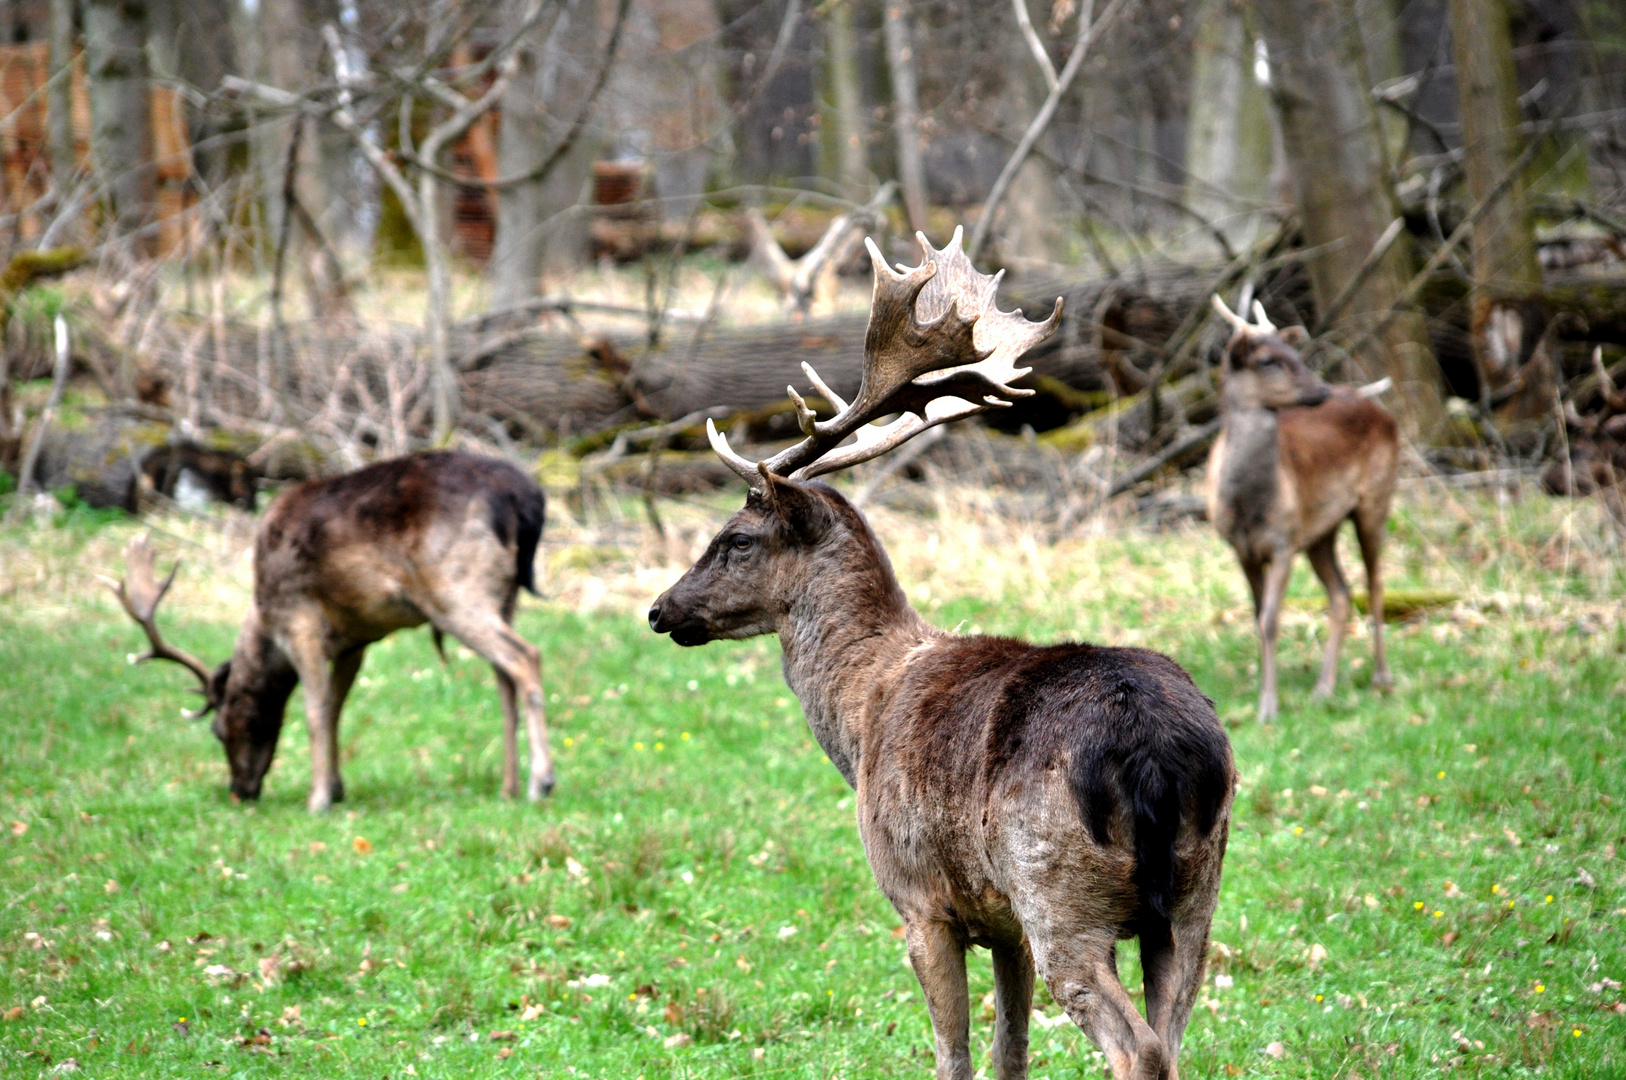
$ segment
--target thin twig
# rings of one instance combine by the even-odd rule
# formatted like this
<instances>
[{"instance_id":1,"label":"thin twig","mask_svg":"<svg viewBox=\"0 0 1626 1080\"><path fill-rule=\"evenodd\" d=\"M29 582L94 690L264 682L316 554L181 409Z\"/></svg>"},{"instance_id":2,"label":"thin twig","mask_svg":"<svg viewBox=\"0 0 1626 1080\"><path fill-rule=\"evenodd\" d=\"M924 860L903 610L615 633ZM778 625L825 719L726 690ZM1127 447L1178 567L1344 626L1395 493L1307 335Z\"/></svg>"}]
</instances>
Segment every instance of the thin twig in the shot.
<instances>
[{"instance_id":1,"label":"thin twig","mask_svg":"<svg viewBox=\"0 0 1626 1080\"><path fill-rule=\"evenodd\" d=\"M24 510L46 433L53 421L55 412L62 398L69 369L70 349L67 325L60 313L55 319L56 353L51 391L21 465L17 491L6 518L6 524L11 524Z\"/></svg>"},{"instance_id":2,"label":"thin twig","mask_svg":"<svg viewBox=\"0 0 1626 1080\"><path fill-rule=\"evenodd\" d=\"M984 204L966 248L967 257L975 259L988 235L997 210L1017 172L1054 116L1062 97L1078 73L1089 47L1130 0L1111 0L1099 20L1091 20L1092 0L1086 0L1085 10L1080 16L1080 27L1073 50L1054 87L1024 133L998 177Z\"/></svg>"}]
</instances>

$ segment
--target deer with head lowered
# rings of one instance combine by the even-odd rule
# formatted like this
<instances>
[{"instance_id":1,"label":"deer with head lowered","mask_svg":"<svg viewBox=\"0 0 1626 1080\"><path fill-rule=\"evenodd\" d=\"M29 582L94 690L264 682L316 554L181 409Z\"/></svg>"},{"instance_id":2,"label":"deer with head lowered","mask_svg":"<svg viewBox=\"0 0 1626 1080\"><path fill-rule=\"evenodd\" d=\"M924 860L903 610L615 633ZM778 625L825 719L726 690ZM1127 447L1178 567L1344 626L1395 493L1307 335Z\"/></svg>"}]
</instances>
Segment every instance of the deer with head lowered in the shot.
<instances>
[{"instance_id":1,"label":"deer with head lowered","mask_svg":"<svg viewBox=\"0 0 1626 1080\"><path fill-rule=\"evenodd\" d=\"M535 592L533 562L546 515L544 495L536 484L507 463L462 453L435 452L383 462L337 478L302 484L278 496L259 527L254 552L254 595L230 659L214 668L165 642L156 625L156 610L173 582L178 564L160 583L146 538L130 542L125 580L107 583L150 641L150 650L135 660L163 659L178 663L196 675L205 704L192 717L215 713L213 731L225 748L235 798L256 800L273 759L288 697L302 683L311 754L310 811L319 812L345 797L338 752L339 717L368 647L397 630L430 623L438 649L448 633L493 665L504 715L503 794L518 795L517 732L519 709L525 712L530 762L528 795L539 800L555 785L545 723L539 653L511 627L519 587Z\"/></svg>"},{"instance_id":2,"label":"deer with head lowered","mask_svg":"<svg viewBox=\"0 0 1626 1080\"><path fill-rule=\"evenodd\" d=\"M938 1078L971 1080L966 952L974 944L992 950L996 988L995 1075L1006 1080L1027 1075L1028 1026L1035 975L1107 1056L1116 1077L1175 1078L1181 1038L1200 985L1228 829L1234 772L1228 741L1210 703L1175 662L1150 651L950 634L928 625L909 605L881 545L860 512L835 489L811 479L877 456L931 427L1012 401L1022 353L1054 331L1061 309L1041 324L995 306L997 278L979 274L960 249L960 232L943 251L926 248L922 266L892 270L869 241L875 281L860 389L850 405L804 369L838 414L819 421L792 388L805 438L764 462L746 461L710 426L713 449L751 486L746 505L716 535L701 558L649 610L651 627L685 646L778 633L785 675L825 753L857 794L858 827L875 879L903 920L910 960L924 991L934 1034ZM1144 1019L1116 976L1115 942L1135 935L1141 940L1147 1009Z\"/></svg>"},{"instance_id":3,"label":"deer with head lowered","mask_svg":"<svg viewBox=\"0 0 1626 1080\"><path fill-rule=\"evenodd\" d=\"M1238 556L1252 593L1261 645L1262 684L1257 714L1262 722L1274 720L1278 711L1276 645L1281 607L1295 556L1304 551L1329 596L1329 631L1314 697L1330 697L1336 682L1338 657L1350 612L1350 592L1335 557L1337 530L1346 518L1353 521L1367 575L1374 657L1372 683L1380 689L1393 685L1384 653L1381 544L1398 471L1399 445L1396 421L1368 396L1388 386L1383 381L1361 390L1329 386L1305 365L1299 353L1308 336L1301 327L1275 328L1257 302L1251 324L1214 296L1214 306L1234 329L1223 356L1221 395L1222 429L1209 458L1207 499L1210 519Z\"/></svg>"}]
</instances>

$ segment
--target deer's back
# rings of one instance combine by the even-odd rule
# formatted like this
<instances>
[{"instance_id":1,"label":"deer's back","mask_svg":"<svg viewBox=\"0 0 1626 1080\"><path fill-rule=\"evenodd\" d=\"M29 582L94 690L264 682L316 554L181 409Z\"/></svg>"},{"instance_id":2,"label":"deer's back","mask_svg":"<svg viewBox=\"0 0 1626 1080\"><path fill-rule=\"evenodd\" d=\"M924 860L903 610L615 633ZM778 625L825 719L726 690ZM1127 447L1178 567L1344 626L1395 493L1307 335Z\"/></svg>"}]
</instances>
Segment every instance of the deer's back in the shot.
<instances>
[{"instance_id":1,"label":"deer's back","mask_svg":"<svg viewBox=\"0 0 1626 1080\"><path fill-rule=\"evenodd\" d=\"M1362 506L1386 513L1398 470L1399 447L1397 423L1380 405L1342 386L1320 407L1284 409L1280 414L1282 457L1288 473L1297 481L1299 501L1309 540L1314 540Z\"/></svg>"},{"instance_id":2,"label":"deer's back","mask_svg":"<svg viewBox=\"0 0 1626 1080\"><path fill-rule=\"evenodd\" d=\"M338 477L299 485L280 496L267 513L256 542L256 603L264 612L316 599L334 621L355 623L358 632L383 631L424 622L422 607L450 585L511 596L517 585L531 587L531 563L544 515L543 495L536 484L505 462L457 452L436 452L386 461Z\"/></svg>"},{"instance_id":3,"label":"deer's back","mask_svg":"<svg viewBox=\"0 0 1626 1080\"><path fill-rule=\"evenodd\" d=\"M1322 537L1359 509L1381 518L1386 515L1398 467L1398 428L1392 416L1377 404L1341 386L1322 405L1279 409L1274 440L1220 437L1210 455L1208 504L1211 519L1227 540L1247 558L1264 558L1283 549L1299 550Z\"/></svg>"},{"instance_id":4,"label":"deer's back","mask_svg":"<svg viewBox=\"0 0 1626 1080\"><path fill-rule=\"evenodd\" d=\"M860 824L878 880L895 904L947 904L964 920L997 936L1003 899L1019 888L1017 865L1041 857L1034 845L1056 854L1058 866L1082 858L1130 919L1136 907L1134 817L1147 773L1157 773L1179 790L1180 820L1170 827L1208 834L1228 801L1231 770L1229 744L1209 702L1174 661L1150 651L1073 644L1039 647L1008 638L941 638L913 657L888 707L878 716L859 765Z\"/></svg>"}]
</instances>

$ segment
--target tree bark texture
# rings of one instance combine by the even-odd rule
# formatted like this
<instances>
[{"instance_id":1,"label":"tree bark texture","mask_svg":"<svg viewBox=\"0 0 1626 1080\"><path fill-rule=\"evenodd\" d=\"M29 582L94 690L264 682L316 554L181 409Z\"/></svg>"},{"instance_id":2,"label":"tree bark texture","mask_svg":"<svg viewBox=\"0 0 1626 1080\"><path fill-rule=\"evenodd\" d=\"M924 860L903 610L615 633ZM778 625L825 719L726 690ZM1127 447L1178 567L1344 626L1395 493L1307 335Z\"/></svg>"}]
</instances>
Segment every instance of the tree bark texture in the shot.
<instances>
[{"instance_id":1,"label":"tree bark texture","mask_svg":"<svg viewBox=\"0 0 1626 1080\"><path fill-rule=\"evenodd\" d=\"M1240 0L1211 0L1201 11L1196 29L1186 153L1188 205L1215 225L1235 247L1245 247L1253 241L1260 225L1259 210L1271 201L1270 178L1273 148L1273 123L1267 94L1254 75L1253 46Z\"/></svg>"},{"instance_id":2,"label":"tree bark texture","mask_svg":"<svg viewBox=\"0 0 1626 1080\"><path fill-rule=\"evenodd\" d=\"M828 126L828 146L833 152L833 176L849 199L861 199L868 189L869 174L863 136L862 103L852 16L851 0L833 6L826 17L825 28L826 63L829 100L825 113Z\"/></svg>"},{"instance_id":3,"label":"tree bark texture","mask_svg":"<svg viewBox=\"0 0 1626 1080\"><path fill-rule=\"evenodd\" d=\"M1554 364L1538 340L1543 328L1525 300L1540 290L1542 281L1523 175L1514 175L1502 195L1479 216L1471 237L1473 291L1470 295L1470 341L1484 394L1506 386L1524 366L1526 380L1505 411L1513 419L1545 414L1551 407ZM1468 201L1477 205L1517 166L1524 150L1508 10L1502 0L1450 0L1450 19L1459 108L1463 129L1464 168Z\"/></svg>"},{"instance_id":4,"label":"tree bark texture","mask_svg":"<svg viewBox=\"0 0 1626 1080\"><path fill-rule=\"evenodd\" d=\"M237 70L237 48L230 16L231 5L181 0L149 0L149 56L157 78L177 81L206 95L216 91L223 77ZM194 166L212 187L223 181L228 163L228 148L196 145L219 133L219 125L205 109L191 112Z\"/></svg>"},{"instance_id":5,"label":"tree bark texture","mask_svg":"<svg viewBox=\"0 0 1626 1080\"><path fill-rule=\"evenodd\" d=\"M140 0L85 0L84 29L92 122L91 157L103 187L103 197L110 207L115 228L122 236L138 231L152 220L157 179L152 164L153 146L148 67L146 54L147 8Z\"/></svg>"},{"instance_id":6,"label":"tree bark texture","mask_svg":"<svg viewBox=\"0 0 1626 1080\"><path fill-rule=\"evenodd\" d=\"M48 93L48 134L52 181L63 196L73 185L78 172L77 149L73 127L73 100L71 70L77 36L76 18L78 10L77 0L51 0L50 49L51 84Z\"/></svg>"},{"instance_id":7,"label":"tree bark texture","mask_svg":"<svg viewBox=\"0 0 1626 1080\"><path fill-rule=\"evenodd\" d=\"M668 223L687 223L703 198L714 157L724 141L726 107L719 83L716 42L721 31L714 0L642 0L630 8L601 110L605 126L614 133L617 154L642 156L652 170L659 215Z\"/></svg>"},{"instance_id":8,"label":"tree bark texture","mask_svg":"<svg viewBox=\"0 0 1626 1080\"><path fill-rule=\"evenodd\" d=\"M884 33L893 96L898 172L904 206L911 230L927 232L927 203L922 154L915 52L906 0L885 0Z\"/></svg>"},{"instance_id":9,"label":"tree bark texture","mask_svg":"<svg viewBox=\"0 0 1626 1080\"><path fill-rule=\"evenodd\" d=\"M298 143L294 194L329 244L347 261L358 261L370 254L372 234L364 225L372 219L377 194L361 182L349 138L332 124L311 124ZM259 17L253 43L243 50L249 55L258 55L257 78L270 85L297 93L334 78L334 64L322 36L322 26L340 22L339 0L259 0ZM283 183L292 135L292 120L260 126L258 150L267 235L280 236L285 211ZM294 250L310 269L313 304L324 307L323 297L336 294L339 286L323 279L325 262L316 246L296 227L290 232Z\"/></svg>"},{"instance_id":10,"label":"tree bark texture","mask_svg":"<svg viewBox=\"0 0 1626 1080\"><path fill-rule=\"evenodd\" d=\"M1297 208L1306 244L1320 251L1307 265L1317 307L1328 307L1356 273L1398 210L1390 187L1384 140L1372 103L1355 0L1254 0L1257 22L1268 47L1272 99L1278 115ZM1378 340L1362 348L1357 358L1372 376L1389 374L1400 391L1392 397L1408 438L1429 437L1444 421L1441 379L1421 314L1406 312L1391 320ZM1358 331L1362 322L1381 320L1398 301L1410 275L1408 244L1394 243L1350 299L1339 321Z\"/></svg>"},{"instance_id":11,"label":"tree bark texture","mask_svg":"<svg viewBox=\"0 0 1626 1080\"><path fill-rule=\"evenodd\" d=\"M504 94L498 138L498 174L504 178L534 173L557 151L584 105L602 53L595 0L566 0L556 21L541 24L519 54L519 68ZM566 270L585 259L589 221L581 207L603 138L587 126L546 178L511 185L499 190L493 251L488 267L493 309L511 307L539 294L542 272L548 267ZM511 26L523 19L527 5L521 0L510 0L507 10Z\"/></svg>"}]
</instances>

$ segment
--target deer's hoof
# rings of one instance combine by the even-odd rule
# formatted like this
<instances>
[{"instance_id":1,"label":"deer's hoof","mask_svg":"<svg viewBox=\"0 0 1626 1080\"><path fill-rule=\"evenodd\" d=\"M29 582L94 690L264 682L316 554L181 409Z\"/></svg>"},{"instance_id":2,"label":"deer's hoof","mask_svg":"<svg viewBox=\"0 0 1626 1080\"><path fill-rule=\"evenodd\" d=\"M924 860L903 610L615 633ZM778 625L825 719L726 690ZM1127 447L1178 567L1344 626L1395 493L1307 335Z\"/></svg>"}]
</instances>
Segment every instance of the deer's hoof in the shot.
<instances>
[{"instance_id":1,"label":"deer's hoof","mask_svg":"<svg viewBox=\"0 0 1626 1080\"><path fill-rule=\"evenodd\" d=\"M1392 691L1394 684L1393 676L1386 670L1374 672L1372 678L1372 685L1374 689L1384 692Z\"/></svg>"},{"instance_id":2,"label":"deer's hoof","mask_svg":"<svg viewBox=\"0 0 1626 1080\"><path fill-rule=\"evenodd\" d=\"M315 814L323 813L330 809L332 801L330 794L325 792L313 792L308 801L308 812Z\"/></svg>"},{"instance_id":3,"label":"deer's hoof","mask_svg":"<svg viewBox=\"0 0 1626 1080\"><path fill-rule=\"evenodd\" d=\"M1333 695L1334 690L1334 686L1331 682L1325 683L1318 682L1312 692L1311 696L1312 700L1321 701L1330 699Z\"/></svg>"},{"instance_id":4,"label":"deer's hoof","mask_svg":"<svg viewBox=\"0 0 1626 1080\"><path fill-rule=\"evenodd\" d=\"M1270 724L1276 721L1278 714L1278 707L1275 701L1261 702L1258 711L1258 719L1261 724Z\"/></svg>"},{"instance_id":5,"label":"deer's hoof","mask_svg":"<svg viewBox=\"0 0 1626 1080\"><path fill-rule=\"evenodd\" d=\"M555 780L551 774L546 776L532 777L529 782L527 791L528 799L533 802L542 801L550 795L555 786Z\"/></svg>"}]
</instances>

